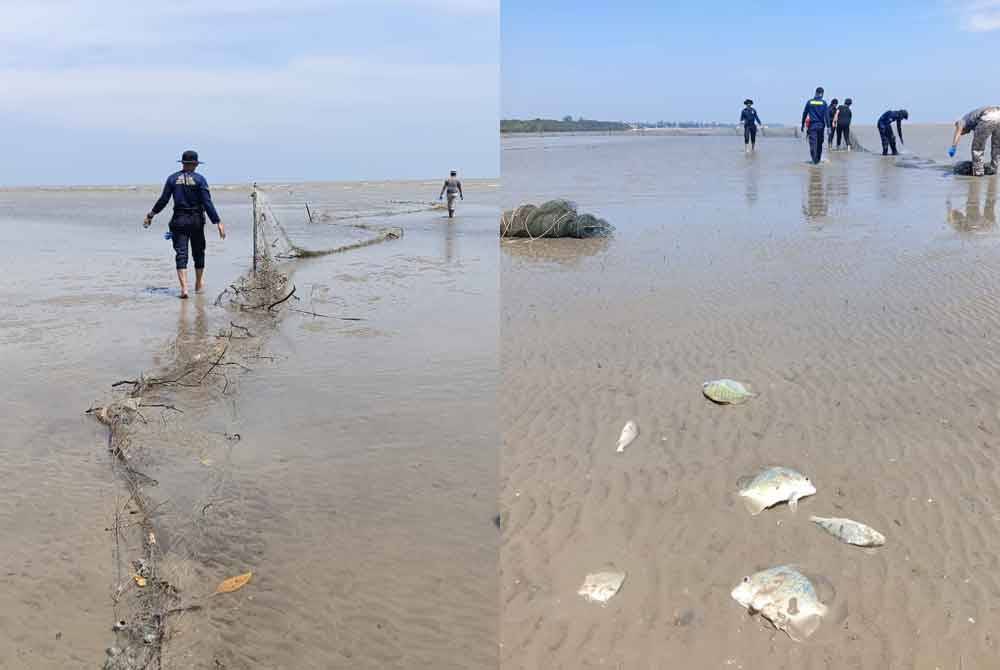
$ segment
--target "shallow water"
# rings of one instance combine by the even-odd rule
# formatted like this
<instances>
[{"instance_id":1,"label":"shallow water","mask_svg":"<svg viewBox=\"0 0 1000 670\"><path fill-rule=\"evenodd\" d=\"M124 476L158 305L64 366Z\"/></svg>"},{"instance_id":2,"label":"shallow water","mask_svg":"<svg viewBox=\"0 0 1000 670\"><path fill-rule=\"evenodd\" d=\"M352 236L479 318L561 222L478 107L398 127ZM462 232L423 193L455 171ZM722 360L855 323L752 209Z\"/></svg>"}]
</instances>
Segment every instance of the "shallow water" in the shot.
<instances>
[{"instance_id":1,"label":"shallow water","mask_svg":"<svg viewBox=\"0 0 1000 670\"><path fill-rule=\"evenodd\" d=\"M503 207L563 196L618 227L611 240L512 241L501 244L501 424L504 436L500 501L506 521L501 552L501 666L515 668L675 667L873 668L987 667L1000 653L1000 469L996 380L1000 353L993 336L1000 325L996 182L949 176L936 165L845 151L811 167L805 140L762 138L757 153L745 156L738 137L506 138L503 147ZM811 640L798 645L733 603L729 592L746 574L790 562L829 586L830 615ZM792 467L809 476L819 489L794 512L784 505L751 518L733 497L738 479L770 464ZM885 533L886 546L872 552L842 545L807 522L810 515L851 517ZM604 608L586 603L575 592L585 575L610 565L628 574L623 590ZM719 407L701 397L701 382L723 376L748 382L762 395L739 407ZM948 127L912 127L903 129L914 155L934 158L948 146ZM614 452L617 436L628 419L637 420L640 434L623 455Z\"/></svg>"},{"instance_id":2,"label":"shallow water","mask_svg":"<svg viewBox=\"0 0 1000 670\"><path fill-rule=\"evenodd\" d=\"M296 243L321 249L359 236L337 220L403 227L404 239L323 258L284 264L297 288L297 310L364 319L351 322L293 312L271 325L212 306L215 295L249 266L249 189L213 189L229 234L224 244L209 236L207 294L177 301L170 246L162 238L163 218L148 232L138 224L157 193L151 189L24 190L0 192L0 233L11 261L0 329L3 364L11 374L3 393L5 411L2 471L9 485L0 514L5 563L0 667L96 667L112 637L112 591L118 582L109 528L120 487L114 482L103 427L82 411L107 397L111 383L178 361L201 348L231 321L249 325L262 340L261 357L242 360L251 370L228 369L233 390L175 389L163 394L185 413L150 416L139 457L143 472L158 481L146 491L157 505L154 523L184 601L205 606L171 623L164 667L460 667L471 658L478 666L495 662L496 450L496 184L470 182L454 223L428 207L440 186L437 182L269 185L265 190ZM253 569L252 583L233 595L205 598L222 578ZM309 225L303 203L328 220Z\"/></svg>"}]
</instances>

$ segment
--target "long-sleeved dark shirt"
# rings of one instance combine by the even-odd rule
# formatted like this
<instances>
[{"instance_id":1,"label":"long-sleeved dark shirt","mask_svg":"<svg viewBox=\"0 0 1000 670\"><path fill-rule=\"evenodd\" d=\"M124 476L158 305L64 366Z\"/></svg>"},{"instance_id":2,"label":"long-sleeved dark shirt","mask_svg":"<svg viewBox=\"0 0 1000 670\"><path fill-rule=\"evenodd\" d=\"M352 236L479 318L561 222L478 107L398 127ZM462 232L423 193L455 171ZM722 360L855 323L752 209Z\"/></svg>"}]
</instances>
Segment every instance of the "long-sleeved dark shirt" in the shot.
<instances>
[{"instance_id":1,"label":"long-sleeved dark shirt","mask_svg":"<svg viewBox=\"0 0 1000 670\"><path fill-rule=\"evenodd\" d=\"M852 116L852 112L850 106L842 104L838 108L838 125L845 126L850 125Z\"/></svg>"},{"instance_id":2,"label":"long-sleeved dark shirt","mask_svg":"<svg viewBox=\"0 0 1000 670\"><path fill-rule=\"evenodd\" d=\"M187 172L182 170L171 174L167 179L160 197L152 208L152 214L159 214L173 197L174 211L197 212L204 211L212 222L218 224L221 220L214 206L207 181L204 176L195 172Z\"/></svg>"},{"instance_id":3,"label":"long-sleeved dark shirt","mask_svg":"<svg viewBox=\"0 0 1000 670\"><path fill-rule=\"evenodd\" d=\"M883 113L879 118L877 122L877 126L887 126L893 123L903 120L902 110L894 111L895 110L890 110Z\"/></svg>"},{"instance_id":4,"label":"long-sleeved dark shirt","mask_svg":"<svg viewBox=\"0 0 1000 670\"><path fill-rule=\"evenodd\" d=\"M747 126L755 124L758 125L762 125L762 124L756 111L752 106L745 107L741 112L740 121Z\"/></svg>"},{"instance_id":5,"label":"long-sleeved dark shirt","mask_svg":"<svg viewBox=\"0 0 1000 670\"><path fill-rule=\"evenodd\" d=\"M828 117L828 104L820 97L814 97L806 102L802 116L801 125L803 129L807 118L809 119L810 128L825 127Z\"/></svg>"},{"instance_id":6,"label":"long-sleeved dark shirt","mask_svg":"<svg viewBox=\"0 0 1000 670\"><path fill-rule=\"evenodd\" d=\"M901 123L904 119L903 110L890 110L883 113L879 118L877 122L877 127L882 128L891 128L892 123L895 122L898 134L901 141L903 140L903 136L901 127Z\"/></svg>"}]
</instances>

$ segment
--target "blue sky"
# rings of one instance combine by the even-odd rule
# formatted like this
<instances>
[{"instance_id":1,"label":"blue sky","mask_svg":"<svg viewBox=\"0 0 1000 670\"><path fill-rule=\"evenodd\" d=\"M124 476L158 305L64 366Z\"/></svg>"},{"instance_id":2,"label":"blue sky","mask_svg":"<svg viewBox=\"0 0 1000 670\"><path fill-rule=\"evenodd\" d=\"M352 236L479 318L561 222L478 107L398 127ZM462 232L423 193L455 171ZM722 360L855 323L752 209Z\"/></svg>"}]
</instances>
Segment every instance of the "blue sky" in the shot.
<instances>
[{"instance_id":1,"label":"blue sky","mask_svg":"<svg viewBox=\"0 0 1000 670\"><path fill-rule=\"evenodd\" d=\"M0 169L0 185L160 183L185 147L199 150L211 181L439 178L454 166L466 176L494 177L499 173L498 124L499 21L497 0L35 0L4 3L0 55L0 149L6 157Z\"/></svg>"},{"instance_id":2,"label":"blue sky","mask_svg":"<svg viewBox=\"0 0 1000 670\"><path fill-rule=\"evenodd\" d=\"M502 0L502 113L505 118L581 116L604 120L707 120L737 122L744 97L753 98L763 122L797 123L805 100L821 84L828 97L853 97L856 122L872 123L887 108L908 108L913 122L950 122L968 110L986 104L1000 104L997 57L1000 52L1000 0L952 0L889 2L843 0L787 3L716 0L712 2L685 3L632 0L617 2Z\"/></svg>"}]
</instances>

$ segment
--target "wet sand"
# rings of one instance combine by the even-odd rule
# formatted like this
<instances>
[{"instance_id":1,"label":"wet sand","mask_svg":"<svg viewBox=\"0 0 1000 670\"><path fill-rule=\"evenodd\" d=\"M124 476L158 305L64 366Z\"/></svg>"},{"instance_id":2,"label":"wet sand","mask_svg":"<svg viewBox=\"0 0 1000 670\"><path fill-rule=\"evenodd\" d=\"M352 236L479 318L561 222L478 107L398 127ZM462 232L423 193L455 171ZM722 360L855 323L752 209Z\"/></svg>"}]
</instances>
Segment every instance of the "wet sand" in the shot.
<instances>
[{"instance_id":1,"label":"wet sand","mask_svg":"<svg viewBox=\"0 0 1000 670\"><path fill-rule=\"evenodd\" d=\"M756 155L745 156L739 139L642 137L638 138L505 138L503 206L564 196L618 226L613 240L504 241L501 247L501 423L503 434L501 501L505 522L501 552L501 666L507 668L988 668L1000 655L1000 416L996 381L1000 352L995 341L1000 318L995 182L947 176L936 166L845 152L814 168L803 140L763 140ZM746 574L792 562L830 586L830 615L809 641L797 644L733 602L729 592ZM752 518L733 497L738 479L768 465L792 466L813 478L819 493L800 502L797 514L783 505ZM809 515L854 517L885 533L888 544L875 551L846 546L808 523ZM701 396L701 382L722 376L748 381L762 394L742 407L717 407ZM628 573L623 588L605 607L586 602L575 593L587 574L611 567ZM943 154L948 128L911 128L906 136L916 157ZM622 454L614 453L619 433L628 419L636 419L641 435ZM864 144L875 145L868 129L858 128Z\"/></svg>"},{"instance_id":2,"label":"wet sand","mask_svg":"<svg viewBox=\"0 0 1000 670\"><path fill-rule=\"evenodd\" d=\"M228 387L166 389L155 400L175 404L183 413L151 411L136 440L142 473L156 480L146 490L155 503L158 541L185 603L203 607L171 619L163 667L460 667L495 663L497 531L491 520L496 508L496 305L495 184L471 182L454 224L426 205L436 196L437 180L424 183L300 184L267 187L277 211L298 244L322 248L359 236L337 219L404 227L404 239L318 259L286 263L301 298L295 308L364 319L348 322L296 313L261 321L212 306L214 295L247 268L249 205L246 188L214 190L229 236L223 245L209 237L209 287L205 295L177 301L169 245L161 236L165 219L144 233L137 218L155 197L153 189L6 191L0 195L13 270L0 335L12 381L7 385L3 472L10 486L0 510L5 566L0 667L57 668L98 665L114 639L112 593L123 578L117 571L110 527L123 491L113 476L104 427L82 411L108 397L110 383L188 360L211 344L231 320L251 327L262 346L225 371ZM208 597L219 580L252 568L255 578L238 593ZM305 223L306 200L315 214L330 213L328 223ZM39 248L50 256L30 262ZM47 271L35 282L35 267Z\"/></svg>"}]
</instances>

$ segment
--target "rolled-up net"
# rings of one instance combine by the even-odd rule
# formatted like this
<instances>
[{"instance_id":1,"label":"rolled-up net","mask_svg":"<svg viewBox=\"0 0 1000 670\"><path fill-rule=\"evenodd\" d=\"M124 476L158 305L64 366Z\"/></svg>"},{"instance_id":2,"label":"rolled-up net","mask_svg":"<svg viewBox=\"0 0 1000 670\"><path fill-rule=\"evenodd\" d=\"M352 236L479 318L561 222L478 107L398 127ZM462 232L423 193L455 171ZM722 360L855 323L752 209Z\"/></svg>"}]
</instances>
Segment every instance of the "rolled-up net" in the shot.
<instances>
[{"instance_id":1,"label":"rolled-up net","mask_svg":"<svg viewBox=\"0 0 1000 670\"><path fill-rule=\"evenodd\" d=\"M566 200L559 199L546 202L538 206L526 204L504 212L500 222L500 237L505 238L587 238L608 235L614 230L613 226L605 220L589 214L579 214L575 204Z\"/></svg>"}]
</instances>

